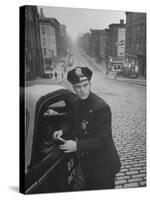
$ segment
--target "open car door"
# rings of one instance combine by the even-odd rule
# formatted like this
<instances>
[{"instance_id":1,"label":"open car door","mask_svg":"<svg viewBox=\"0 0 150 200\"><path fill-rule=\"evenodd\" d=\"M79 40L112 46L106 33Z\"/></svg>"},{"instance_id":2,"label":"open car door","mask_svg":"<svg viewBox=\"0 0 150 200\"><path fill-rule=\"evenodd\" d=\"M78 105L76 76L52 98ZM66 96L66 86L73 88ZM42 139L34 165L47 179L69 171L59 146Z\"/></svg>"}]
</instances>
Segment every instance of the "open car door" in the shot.
<instances>
[{"instance_id":1,"label":"open car door","mask_svg":"<svg viewBox=\"0 0 150 200\"><path fill-rule=\"evenodd\" d=\"M69 92L55 94L54 96L46 96L41 98L38 102L36 107L35 118L35 122L33 142L31 164L29 167L29 172L31 173L33 171L37 179L35 186L30 187L30 179L32 176L28 172L26 175L26 184L27 188L26 193L43 193L54 192L73 191L74 179L78 162L76 153L69 153L65 154L59 148L60 143L58 141L54 140L53 135L54 131L59 130L63 130L64 133L63 136L64 139L74 139L73 108L72 110L74 104L77 99L76 95L68 91Z\"/></svg>"}]
</instances>

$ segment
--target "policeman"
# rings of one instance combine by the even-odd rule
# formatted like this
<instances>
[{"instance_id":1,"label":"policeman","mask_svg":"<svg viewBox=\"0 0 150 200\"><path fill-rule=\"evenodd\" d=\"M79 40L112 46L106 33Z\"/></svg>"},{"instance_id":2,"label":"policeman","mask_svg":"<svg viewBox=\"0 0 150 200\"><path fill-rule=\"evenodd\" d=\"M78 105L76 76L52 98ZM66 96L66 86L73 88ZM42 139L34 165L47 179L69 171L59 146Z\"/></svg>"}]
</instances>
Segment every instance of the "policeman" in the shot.
<instances>
[{"instance_id":1,"label":"policeman","mask_svg":"<svg viewBox=\"0 0 150 200\"><path fill-rule=\"evenodd\" d=\"M91 92L91 85L90 81L92 76L92 72L89 68L85 67L77 67L68 72L67 76L67 80L71 83L75 92L79 98L77 105L74 109L74 124L76 133L77 141L70 140L64 141L64 144L60 145L60 149L66 153L77 152L80 161L81 167L85 180L86 190L107 189L114 188L114 184L115 176L119 171L121 166L119 157L113 141L112 135L111 122L111 111L109 105L101 98ZM60 139L63 134L63 130L59 130L54 133L55 138L59 137Z\"/></svg>"}]
</instances>

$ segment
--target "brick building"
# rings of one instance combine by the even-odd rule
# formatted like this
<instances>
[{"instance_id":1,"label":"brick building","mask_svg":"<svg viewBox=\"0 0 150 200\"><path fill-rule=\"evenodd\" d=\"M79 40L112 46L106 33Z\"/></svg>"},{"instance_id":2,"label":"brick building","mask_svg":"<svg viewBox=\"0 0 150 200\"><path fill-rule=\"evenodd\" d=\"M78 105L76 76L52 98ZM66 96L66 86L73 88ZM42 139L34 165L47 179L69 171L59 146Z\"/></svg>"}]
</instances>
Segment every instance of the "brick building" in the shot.
<instances>
[{"instance_id":1,"label":"brick building","mask_svg":"<svg viewBox=\"0 0 150 200\"><path fill-rule=\"evenodd\" d=\"M44 68L51 65L52 63L52 59L57 56L58 52L57 51L56 32L56 28L54 22L51 18L48 18L44 16L43 9L40 9L40 15L39 13L40 19L40 29L41 45L43 57L44 63Z\"/></svg>"},{"instance_id":2,"label":"brick building","mask_svg":"<svg viewBox=\"0 0 150 200\"><path fill-rule=\"evenodd\" d=\"M126 42L125 55L126 67L133 68L138 74L140 76L146 77L146 13L127 12L126 13Z\"/></svg>"},{"instance_id":3,"label":"brick building","mask_svg":"<svg viewBox=\"0 0 150 200\"><path fill-rule=\"evenodd\" d=\"M99 39L99 59L101 63L105 62L106 60L106 50L107 40L106 42L107 38L106 30L100 30Z\"/></svg>"},{"instance_id":4,"label":"brick building","mask_svg":"<svg viewBox=\"0 0 150 200\"><path fill-rule=\"evenodd\" d=\"M34 79L38 76L42 76L43 74L43 62L40 41L39 21L39 20L37 8L36 6L24 6L20 8L20 14L22 22L21 20L20 23L20 33L21 31L20 38L22 43L23 40L25 51L23 57L25 54L25 80Z\"/></svg>"},{"instance_id":5,"label":"brick building","mask_svg":"<svg viewBox=\"0 0 150 200\"><path fill-rule=\"evenodd\" d=\"M66 56L66 52L68 47L68 40L66 32L66 25L60 24L58 20L55 18L49 17L45 17L42 8L40 8L39 17L40 15L40 26L41 44L44 61L44 67L51 66L52 62L58 58L61 57Z\"/></svg>"},{"instance_id":6,"label":"brick building","mask_svg":"<svg viewBox=\"0 0 150 200\"><path fill-rule=\"evenodd\" d=\"M108 39L109 40L107 44L110 45L107 47L109 51L109 56L113 57L111 58L122 57L123 59L125 52L125 40L126 28L124 22L124 20L120 20L120 24L110 24L109 26L108 33L109 31L108 36L107 40Z\"/></svg>"},{"instance_id":7,"label":"brick building","mask_svg":"<svg viewBox=\"0 0 150 200\"><path fill-rule=\"evenodd\" d=\"M100 30L94 29L90 29L90 36L91 34L90 41L90 55L97 58L99 57L99 44L100 40L99 42L100 37L99 39L99 34Z\"/></svg>"},{"instance_id":8,"label":"brick building","mask_svg":"<svg viewBox=\"0 0 150 200\"><path fill-rule=\"evenodd\" d=\"M78 41L78 46L83 49L86 53L87 54L89 55L90 53L90 37L91 37L90 33L86 33L81 36L80 37Z\"/></svg>"},{"instance_id":9,"label":"brick building","mask_svg":"<svg viewBox=\"0 0 150 200\"><path fill-rule=\"evenodd\" d=\"M81 36L79 41L81 48L83 48L86 53L91 56L96 58L98 62L99 61L101 62L105 61L106 53L106 31L104 30L91 29L89 33L85 33L82 37Z\"/></svg>"},{"instance_id":10,"label":"brick building","mask_svg":"<svg viewBox=\"0 0 150 200\"><path fill-rule=\"evenodd\" d=\"M66 56L68 44L66 30L66 25L62 24L60 24L60 53L64 58Z\"/></svg>"}]
</instances>

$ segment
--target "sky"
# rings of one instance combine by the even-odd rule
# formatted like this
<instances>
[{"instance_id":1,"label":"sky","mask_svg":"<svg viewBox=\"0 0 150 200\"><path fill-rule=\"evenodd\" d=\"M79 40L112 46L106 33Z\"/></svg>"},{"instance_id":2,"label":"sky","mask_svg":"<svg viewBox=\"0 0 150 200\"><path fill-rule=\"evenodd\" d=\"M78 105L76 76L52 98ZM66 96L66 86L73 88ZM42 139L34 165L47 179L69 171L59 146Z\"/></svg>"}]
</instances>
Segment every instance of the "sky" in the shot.
<instances>
[{"instance_id":1,"label":"sky","mask_svg":"<svg viewBox=\"0 0 150 200\"><path fill-rule=\"evenodd\" d=\"M116 23L120 23L120 19L124 19L125 22L125 11L98 10L94 9L74 8L56 7L42 6L41 6L37 9L43 8L43 10L45 17L51 17L55 18L62 24L66 25L66 29L68 34L73 40L77 39L78 36L90 31L90 28L95 29L103 29L108 28L109 24Z\"/></svg>"}]
</instances>

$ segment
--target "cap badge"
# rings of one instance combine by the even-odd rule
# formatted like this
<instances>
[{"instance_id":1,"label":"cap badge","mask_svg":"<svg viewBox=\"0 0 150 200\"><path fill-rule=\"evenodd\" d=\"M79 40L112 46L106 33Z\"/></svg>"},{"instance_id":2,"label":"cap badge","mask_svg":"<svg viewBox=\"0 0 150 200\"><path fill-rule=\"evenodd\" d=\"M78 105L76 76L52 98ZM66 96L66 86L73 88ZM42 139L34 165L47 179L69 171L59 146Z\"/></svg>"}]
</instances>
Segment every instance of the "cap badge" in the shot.
<instances>
[{"instance_id":1,"label":"cap badge","mask_svg":"<svg viewBox=\"0 0 150 200\"><path fill-rule=\"evenodd\" d=\"M77 76L83 75L82 72L81 67L80 69L79 67L75 69L75 72Z\"/></svg>"}]
</instances>

